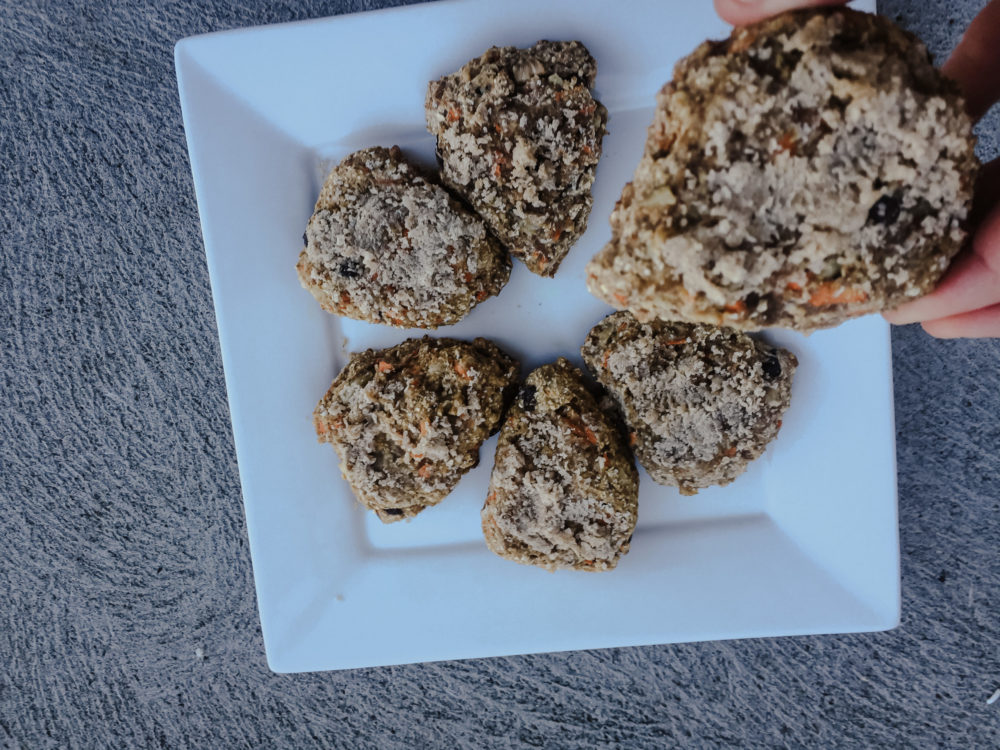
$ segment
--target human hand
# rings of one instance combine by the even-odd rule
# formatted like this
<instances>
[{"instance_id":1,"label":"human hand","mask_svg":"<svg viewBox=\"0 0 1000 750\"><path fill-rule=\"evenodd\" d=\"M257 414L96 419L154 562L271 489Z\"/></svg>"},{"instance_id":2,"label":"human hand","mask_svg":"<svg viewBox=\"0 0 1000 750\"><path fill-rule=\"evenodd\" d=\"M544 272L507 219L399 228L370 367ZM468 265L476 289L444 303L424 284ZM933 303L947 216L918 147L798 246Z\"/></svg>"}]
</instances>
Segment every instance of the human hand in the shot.
<instances>
[{"instance_id":1,"label":"human hand","mask_svg":"<svg viewBox=\"0 0 1000 750\"><path fill-rule=\"evenodd\" d=\"M966 249L955 259L936 289L925 296L884 313L884 317L893 324L920 322L929 334L943 338L1000 336L1000 159L995 159L983 167L976 185L975 203L971 217L972 237ZM972 117L978 119L1000 98L1000 46L993 40L1000 31L1000 0L992 0L972 22L941 71L957 82L966 99L966 108ZM716 10L723 19L735 25L745 25L790 9L826 5L842 5L846 0L715 0Z\"/></svg>"}]
</instances>

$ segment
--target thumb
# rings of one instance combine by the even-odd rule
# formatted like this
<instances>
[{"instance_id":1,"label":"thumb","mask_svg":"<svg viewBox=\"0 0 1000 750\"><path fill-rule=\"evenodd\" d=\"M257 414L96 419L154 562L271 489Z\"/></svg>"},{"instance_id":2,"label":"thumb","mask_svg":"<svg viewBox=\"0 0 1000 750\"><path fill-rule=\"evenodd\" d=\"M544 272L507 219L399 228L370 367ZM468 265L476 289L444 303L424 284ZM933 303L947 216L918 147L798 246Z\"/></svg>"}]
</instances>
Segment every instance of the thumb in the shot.
<instances>
[{"instance_id":1,"label":"thumb","mask_svg":"<svg viewBox=\"0 0 1000 750\"><path fill-rule=\"evenodd\" d=\"M746 25L780 13L786 11L801 8L830 5L843 5L848 0L714 0L715 7L719 15L726 21L736 26Z\"/></svg>"}]
</instances>

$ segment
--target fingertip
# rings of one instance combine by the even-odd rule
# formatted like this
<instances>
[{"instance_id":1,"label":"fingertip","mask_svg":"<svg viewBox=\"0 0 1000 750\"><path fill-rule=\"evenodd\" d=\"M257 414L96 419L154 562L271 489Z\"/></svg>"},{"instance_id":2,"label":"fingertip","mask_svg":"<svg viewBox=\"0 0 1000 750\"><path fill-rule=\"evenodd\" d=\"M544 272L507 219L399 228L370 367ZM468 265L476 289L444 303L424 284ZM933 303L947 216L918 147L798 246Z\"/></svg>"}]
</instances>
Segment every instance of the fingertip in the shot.
<instances>
[{"instance_id":1,"label":"fingertip","mask_svg":"<svg viewBox=\"0 0 1000 750\"><path fill-rule=\"evenodd\" d=\"M940 339L973 338L1000 338L1000 303L968 312L924 321L921 326L929 335Z\"/></svg>"},{"instance_id":2,"label":"fingertip","mask_svg":"<svg viewBox=\"0 0 1000 750\"><path fill-rule=\"evenodd\" d=\"M747 25L781 13L786 11L810 7L830 5L845 5L848 0L713 0L716 11L722 19L735 26Z\"/></svg>"},{"instance_id":3,"label":"fingertip","mask_svg":"<svg viewBox=\"0 0 1000 750\"><path fill-rule=\"evenodd\" d=\"M927 321L920 324L925 333L934 338L941 339L953 338L954 334L949 331L948 323L943 319Z\"/></svg>"},{"instance_id":4,"label":"fingertip","mask_svg":"<svg viewBox=\"0 0 1000 750\"><path fill-rule=\"evenodd\" d=\"M733 26L743 26L769 16L766 6L770 3L754 0L714 0L715 10L722 19Z\"/></svg>"},{"instance_id":5,"label":"fingertip","mask_svg":"<svg viewBox=\"0 0 1000 750\"><path fill-rule=\"evenodd\" d=\"M737 25L737 20L738 16L733 14L733 0L714 0L714 7L718 15L725 21L733 25Z\"/></svg>"},{"instance_id":6,"label":"fingertip","mask_svg":"<svg viewBox=\"0 0 1000 750\"><path fill-rule=\"evenodd\" d=\"M890 310L886 310L882 312L883 318L893 325L906 325L916 322L920 320L919 310L913 311L914 302L908 302Z\"/></svg>"}]
</instances>

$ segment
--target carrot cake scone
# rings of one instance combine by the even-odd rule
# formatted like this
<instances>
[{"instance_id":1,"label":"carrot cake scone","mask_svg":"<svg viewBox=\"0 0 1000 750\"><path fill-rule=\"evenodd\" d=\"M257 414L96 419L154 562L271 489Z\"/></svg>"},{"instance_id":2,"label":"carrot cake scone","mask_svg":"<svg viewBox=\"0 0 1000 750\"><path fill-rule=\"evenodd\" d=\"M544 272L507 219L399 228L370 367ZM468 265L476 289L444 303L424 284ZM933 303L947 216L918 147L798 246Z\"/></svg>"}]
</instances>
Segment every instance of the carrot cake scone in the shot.
<instances>
[{"instance_id":1,"label":"carrot cake scone","mask_svg":"<svg viewBox=\"0 0 1000 750\"><path fill-rule=\"evenodd\" d=\"M339 456L341 469L358 500L387 523L414 516L428 506L441 502L466 472L478 464L480 445L499 428L506 395L515 387L519 364L490 342L480 337L471 342L423 337L381 351L369 350L353 355L314 411L314 422L319 440L331 443Z\"/></svg>"},{"instance_id":2,"label":"carrot cake scone","mask_svg":"<svg viewBox=\"0 0 1000 750\"><path fill-rule=\"evenodd\" d=\"M488 232L483 221L405 159L398 148L373 147L359 151L345 158L328 176L307 227L297 267L300 280L328 312L360 320L402 327L433 328L458 322L478 303L499 292L510 276L510 256Z\"/></svg>"},{"instance_id":3,"label":"carrot cake scone","mask_svg":"<svg viewBox=\"0 0 1000 750\"><path fill-rule=\"evenodd\" d=\"M936 70L920 40L879 16L839 8L791 12L735 31L728 40L705 43L675 67L674 79L661 90L643 156L611 217L612 240L588 265L588 286L595 295L639 318L706 322L751 330L775 325L807 331L830 326L865 313L889 309L931 291L963 243L977 168L971 125L956 85Z\"/></svg>"},{"instance_id":4,"label":"carrot cake scone","mask_svg":"<svg viewBox=\"0 0 1000 750\"><path fill-rule=\"evenodd\" d=\"M763 453L768 443L776 437L790 400L792 377L798 361L790 352L762 343L739 331L701 324L656 322L639 323L628 311L610 315L591 330L581 351L588 368L613 397L630 431L629 438L638 460L657 483L679 487L681 494L690 495L707 486L728 484L745 471L749 463Z\"/></svg>"},{"instance_id":5,"label":"carrot cake scone","mask_svg":"<svg viewBox=\"0 0 1000 750\"><path fill-rule=\"evenodd\" d=\"M532 371L519 391L501 429L488 496L482 511L483 530L488 547L501 557L550 569L567 568L594 571L614 569L621 555L627 553L637 517L638 484L637 471L618 425L600 409L593 395L585 388L580 371L563 359Z\"/></svg>"},{"instance_id":6,"label":"carrot cake scone","mask_svg":"<svg viewBox=\"0 0 1000 750\"><path fill-rule=\"evenodd\" d=\"M579 41L541 41L529 48L495 47L452 74L430 83L426 99L426 120L429 131L436 136L443 180L466 200L484 218L495 236L534 273L552 277L574 242L583 234L593 202L591 192L607 120L607 110L590 94L596 75L596 61Z\"/></svg>"}]
</instances>

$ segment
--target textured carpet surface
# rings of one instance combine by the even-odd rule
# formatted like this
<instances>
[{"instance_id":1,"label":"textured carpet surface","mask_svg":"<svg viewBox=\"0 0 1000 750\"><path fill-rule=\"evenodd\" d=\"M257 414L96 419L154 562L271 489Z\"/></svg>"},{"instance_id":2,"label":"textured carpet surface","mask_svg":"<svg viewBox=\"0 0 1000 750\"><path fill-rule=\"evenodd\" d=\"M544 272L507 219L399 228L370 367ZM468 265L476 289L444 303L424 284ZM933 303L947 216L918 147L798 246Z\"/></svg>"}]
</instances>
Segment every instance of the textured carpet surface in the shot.
<instances>
[{"instance_id":1,"label":"textured carpet surface","mask_svg":"<svg viewBox=\"0 0 1000 750\"><path fill-rule=\"evenodd\" d=\"M184 36L214 30L328 15L375 6L370 2L204 2L0 4L0 369L3 393L0 419L0 743L5 747L344 747L348 748L485 747L875 747L890 746L983 748L1000 746L1000 703L986 704L1000 681L1000 341L932 341L914 326L894 332L903 584L903 624L893 632L609 650L292 676L273 675L265 665L210 292L174 80L171 45ZM925 37L938 56L946 55L981 2L884 2L882 10ZM996 115L981 128L983 155L996 155Z\"/></svg>"}]
</instances>

